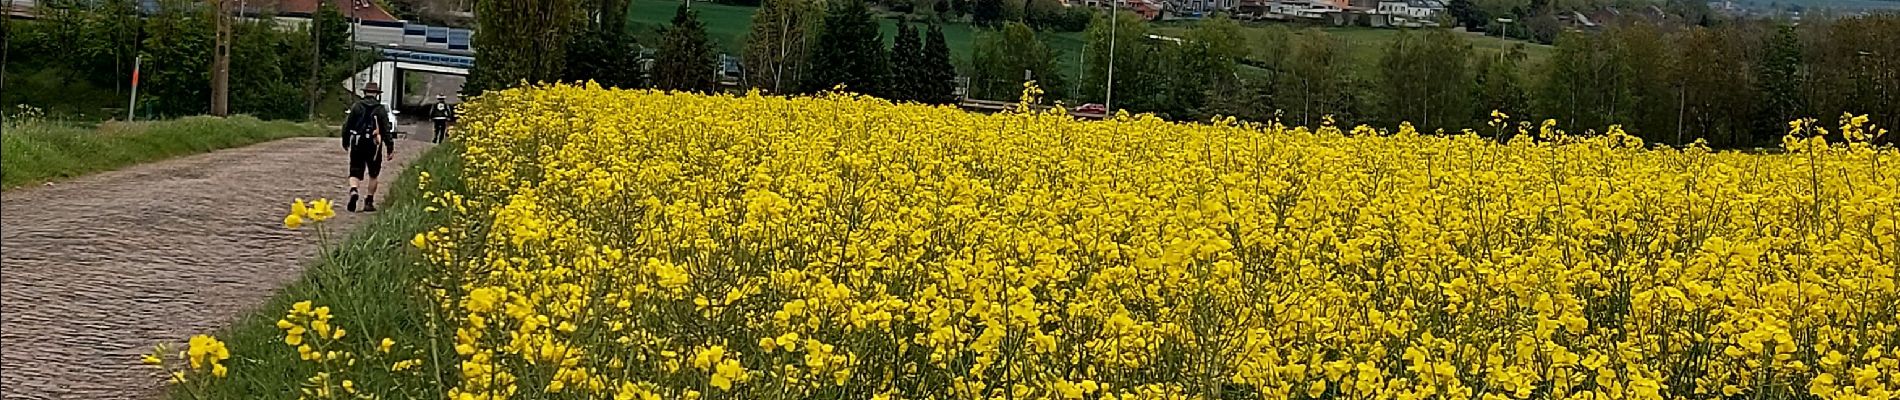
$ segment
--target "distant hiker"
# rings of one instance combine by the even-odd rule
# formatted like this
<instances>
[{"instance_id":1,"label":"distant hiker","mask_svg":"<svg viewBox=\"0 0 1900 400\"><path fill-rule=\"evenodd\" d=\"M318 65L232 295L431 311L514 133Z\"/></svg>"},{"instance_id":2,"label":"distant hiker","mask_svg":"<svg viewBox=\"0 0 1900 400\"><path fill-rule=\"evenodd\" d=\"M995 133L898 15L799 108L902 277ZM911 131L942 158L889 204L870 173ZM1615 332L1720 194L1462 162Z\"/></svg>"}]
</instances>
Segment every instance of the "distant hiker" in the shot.
<instances>
[{"instance_id":1,"label":"distant hiker","mask_svg":"<svg viewBox=\"0 0 1900 400\"><path fill-rule=\"evenodd\" d=\"M393 156L393 145L392 122L384 105L379 102L380 88L377 82L369 82L362 89L363 97L351 107L343 125L342 145L349 152L349 199L346 209L353 212L358 210L358 182L366 182L367 195L364 199L363 211L370 212L376 211L374 196L382 162L385 155Z\"/></svg>"},{"instance_id":2,"label":"distant hiker","mask_svg":"<svg viewBox=\"0 0 1900 400\"><path fill-rule=\"evenodd\" d=\"M436 96L437 103L431 107L430 114L432 120L434 124L435 134L432 141L434 143L440 143L446 138L446 129L448 124L454 117L454 112L452 107L445 103L445 96L441 95Z\"/></svg>"}]
</instances>

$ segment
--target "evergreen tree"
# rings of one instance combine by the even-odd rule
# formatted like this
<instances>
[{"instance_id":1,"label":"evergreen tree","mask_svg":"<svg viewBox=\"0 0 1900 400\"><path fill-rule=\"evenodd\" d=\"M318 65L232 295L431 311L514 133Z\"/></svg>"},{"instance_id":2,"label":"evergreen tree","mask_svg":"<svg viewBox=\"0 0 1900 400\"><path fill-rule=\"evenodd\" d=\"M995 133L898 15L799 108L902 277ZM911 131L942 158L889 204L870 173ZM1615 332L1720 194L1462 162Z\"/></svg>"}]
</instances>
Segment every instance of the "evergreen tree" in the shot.
<instances>
[{"instance_id":1,"label":"evergreen tree","mask_svg":"<svg viewBox=\"0 0 1900 400\"><path fill-rule=\"evenodd\" d=\"M312 34L321 39L318 45L322 60L335 60L345 56L352 44L344 38L349 38L349 23L344 16L334 5L327 1L320 4L313 23L317 32Z\"/></svg>"},{"instance_id":2,"label":"evergreen tree","mask_svg":"<svg viewBox=\"0 0 1900 400\"><path fill-rule=\"evenodd\" d=\"M951 61L950 53L940 26L932 23L922 45L922 53L915 65L918 70L916 76L906 79L913 79L918 83L916 97L918 101L931 104L950 104L957 101L955 91L956 70Z\"/></svg>"},{"instance_id":3,"label":"evergreen tree","mask_svg":"<svg viewBox=\"0 0 1900 400\"><path fill-rule=\"evenodd\" d=\"M782 93L796 90L807 67L806 58L811 36L819 14L813 7L813 2L801 0L766 0L758 12L754 14L746 41L746 46L743 61L748 85L775 93Z\"/></svg>"},{"instance_id":4,"label":"evergreen tree","mask_svg":"<svg viewBox=\"0 0 1900 400\"><path fill-rule=\"evenodd\" d=\"M574 37L568 48L567 63L563 79L572 82L580 82L590 80L607 87L634 88L645 86L639 70L638 46L625 28L625 17L629 4L628 0L588 0L588 6L586 29Z\"/></svg>"},{"instance_id":5,"label":"evergreen tree","mask_svg":"<svg viewBox=\"0 0 1900 400\"><path fill-rule=\"evenodd\" d=\"M684 3L678 8L670 26L666 28L662 34L660 47L656 55L653 76L657 89L699 92L709 92L717 89L717 82L714 74L717 61L712 42L707 37L703 23L699 19L697 13Z\"/></svg>"},{"instance_id":6,"label":"evergreen tree","mask_svg":"<svg viewBox=\"0 0 1900 400\"><path fill-rule=\"evenodd\" d=\"M994 27L1004 21L1006 12L1004 0L974 0L973 9L971 12L971 22L975 25L987 27Z\"/></svg>"},{"instance_id":7,"label":"evergreen tree","mask_svg":"<svg viewBox=\"0 0 1900 400\"><path fill-rule=\"evenodd\" d=\"M1514 116L1525 116L1529 112L1528 97L1524 89L1519 70L1520 63L1526 56L1521 45L1497 57L1482 56L1476 57L1473 72L1476 95L1474 111L1478 113L1474 121L1488 120L1489 111L1498 110Z\"/></svg>"},{"instance_id":8,"label":"evergreen tree","mask_svg":"<svg viewBox=\"0 0 1900 400\"><path fill-rule=\"evenodd\" d=\"M1785 24L1777 27L1775 33L1769 35L1755 69L1760 101L1756 107L1755 118L1751 124L1755 129L1755 141L1759 143L1770 143L1785 134L1786 122L1802 117L1805 110L1801 82L1801 48L1793 27Z\"/></svg>"},{"instance_id":9,"label":"evergreen tree","mask_svg":"<svg viewBox=\"0 0 1900 400\"><path fill-rule=\"evenodd\" d=\"M886 50L882 43L879 28L863 0L845 0L835 2L828 11L811 59L811 67L805 86L805 92L815 92L829 90L838 85L844 85L847 91L876 95L881 93L888 68Z\"/></svg>"},{"instance_id":10,"label":"evergreen tree","mask_svg":"<svg viewBox=\"0 0 1900 400\"><path fill-rule=\"evenodd\" d=\"M893 41L891 51L891 78L888 96L895 101L921 101L922 83L919 79L922 69L920 64L923 60L922 47L917 32L908 23L900 22L896 36Z\"/></svg>"},{"instance_id":11,"label":"evergreen tree","mask_svg":"<svg viewBox=\"0 0 1900 400\"><path fill-rule=\"evenodd\" d=\"M606 28L593 28L575 38L568 48L568 62L563 80L574 82L592 80L605 87L636 88L645 86L640 71L638 48L632 36L623 31L613 31Z\"/></svg>"}]
</instances>

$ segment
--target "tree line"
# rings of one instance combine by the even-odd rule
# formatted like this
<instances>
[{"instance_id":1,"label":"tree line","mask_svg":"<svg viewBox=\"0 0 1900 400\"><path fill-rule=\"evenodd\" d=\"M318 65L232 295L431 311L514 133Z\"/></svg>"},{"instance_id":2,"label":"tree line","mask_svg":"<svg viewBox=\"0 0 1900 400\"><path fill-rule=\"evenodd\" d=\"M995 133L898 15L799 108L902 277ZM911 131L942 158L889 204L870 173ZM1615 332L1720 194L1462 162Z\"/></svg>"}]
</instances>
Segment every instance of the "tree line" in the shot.
<instances>
[{"instance_id":1,"label":"tree line","mask_svg":"<svg viewBox=\"0 0 1900 400\"><path fill-rule=\"evenodd\" d=\"M515 85L523 82L592 81L612 87L704 92L719 91L717 51L696 11L683 1L653 47L650 67L641 66L638 49L620 17L626 15L626 0L535 0L511 2L484 2L478 7L477 60L468 88L472 92ZM954 101L956 71L940 26L932 23L920 29L903 22L888 46L870 9L863 0L821 2L809 0L766 0L754 15L742 57L743 85L771 93L796 94L841 89L901 101L947 104Z\"/></svg>"},{"instance_id":2,"label":"tree line","mask_svg":"<svg viewBox=\"0 0 1900 400\"><path fill-rule=\"evenodd\" d=\"M117 102L106 105L123 111L135 60L140 60L139 115L157 117L203 114L210 110L210 64L213 47L213 9L200 1L162 0L153 9L141 11L136 0L104 0L92 1L50 0L37 3L37 20L10 23L7 39L9 86L22 85L22 75L49 81L34 83L56 88L80 83L107 91ZM230 104L232 111L269 119L302 119L312 115L315 99L348 95L346 90L332 83L341 81L370 61L369 57L356 57L347 39L348 25L341 13L325 4L309 26L288 30L276 28L268 18L245 19L235 24L232 56ZM57 97L73 95L54 90L29 93L9 89L7 103L61 102Z\"/></svg>"},{"instance_id":3,"label":"tree line","mask_svg":"<svg viewBox=\"0 0 1900 400\"><path fill-rule=\"evenodd\" d=\"M1037 38L1037 28L1024 20L1005 21L979 33L963 72L970 98L1013 100L1026 80L1035 80L1051 98L1072 104L1093 103L1180 120L1203 120L1216 116L1312 125L1324 119L1392 127L1406 121L1426 132L1484 126L1495 109L1521 120L1554 119L1573 130L1604 129L1613 124L1652 142L1683 143L1702 138L1721 148L1773 144L1785 122L1798 117L1866 113L1881 121L1900 120L1900 50L1900 15L1873 15L1803 21L1800 25L1774 20L1718 20L1703 24L1658 25L1639 22L1558 34L1546 58L1532 60L1526 42L1500 49L1475 49L1467 35L1442 28L1399 31L1369 64L1351 58L1351 44L1316 27L1297 30L1281 25L1247 27L1223 18L1201 20L1166 38L1159 27L1125 11L1113 16L1095 13L1087 24L1080 71L1061 71L1061 53ZM919 30L905 23L887 45L865 1L766 0L754 16L743 53L744 85L777 94L811 93L838 88L898 100L942 104L955 101L958 73L936 23ZM716 91L714 48L690 6L682 5L658 45L649 82L619 81L623 86L693 91ZM477 34L516 37L518 50L533 57L503 57L502 40L483 40L478 71L566 52L547 52L550 42L483 26ZM598 80L610 67L589 75L568 64L545 75L511 75L508 81ZM557 29L545 24L517 22L525 29ZM508 4L529 5L578 0L535 0Z\"/></svg>"},{"instance_id":4,"label":"tree line","mask_svg":"<svg viewBox=\"0 0 1900 400\"><path fill-rule=\"evenodd\" d=\"M1736 20L1705 26L1616 25L1597 32L1573 31L1559 35L1547 59L1532 65L1522 44L1499 51L1475 49L1465 34L1443 29L1402 31L1386 44L1372 65L1358 65L1347 59L1348 44L1317 28L1297 32L1276 25L1244 34L1232 21L1204 19L1173 40L1147 39L1152 30L1138 18L1124 14L1112 39L1117 47L1112 60L1107 54L1111 37L1101 17L1090 27L1085 68L1071 102L1111 102L1114 108L1156 113L1173 119L1200 120L1219 115L1262 121L1277 119L1291 124L1315 124L1325 115L1344 122L1394 126L1406 121L1427 132L1485 125L1494 109L1522 119L1555 119L1564 126L1600 130L1616 124L1648 141L1679 144L1701 139L1721 148L1772 145L1781 137L1787 121L1808 115L1829 118L1848 112L1871 115L1876 121L1900 121L1900 15L1870 15L1828 20L1806 20L1798 26L1779 20ZM1020 51L1004 59L1033 66L1039 51Z\"/></svg>"}]
</instances>

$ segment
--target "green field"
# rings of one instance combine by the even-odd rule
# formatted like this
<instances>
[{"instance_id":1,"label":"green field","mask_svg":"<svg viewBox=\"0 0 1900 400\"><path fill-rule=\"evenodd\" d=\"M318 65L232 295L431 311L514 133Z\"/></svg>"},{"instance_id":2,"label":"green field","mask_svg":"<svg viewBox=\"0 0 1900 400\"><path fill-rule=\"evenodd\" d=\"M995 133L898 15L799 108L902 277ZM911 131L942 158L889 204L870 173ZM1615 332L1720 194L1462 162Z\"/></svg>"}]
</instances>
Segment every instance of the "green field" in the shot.
<instances>
[{"instance_id":1,"label":"green field","mask_svg":"<svg viewBox=\"0 0 1900 400\"><path fill-rule=\"evenodd\" d=\"M692 5L706 25L709 37L721 46L724 51L736 55L741 53L755 7L736 6L701 2ZM658 40L658 29L669 24L680 3L671 1L635 0L630 8L629 20L641 44L652 47ZM943 26L945 40L959 69L967 66L978 28L962 23L951 23ZM1079 57L1085 42L1081 32L1041 33L1045 43L1060 52L1065 70L1074 70L1079 64ZM896 33L897 20L884 19L880 21L887 41Z\"/></svg>"}]
</instances>

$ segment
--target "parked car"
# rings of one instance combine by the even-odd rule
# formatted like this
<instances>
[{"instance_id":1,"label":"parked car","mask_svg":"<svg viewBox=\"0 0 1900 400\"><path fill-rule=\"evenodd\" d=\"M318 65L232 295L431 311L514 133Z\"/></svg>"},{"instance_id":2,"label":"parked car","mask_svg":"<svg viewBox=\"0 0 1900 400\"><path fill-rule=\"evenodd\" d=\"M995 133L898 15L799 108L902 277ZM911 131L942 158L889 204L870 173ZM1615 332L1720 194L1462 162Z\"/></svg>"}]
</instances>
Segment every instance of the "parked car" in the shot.
<instances>
[{"instance_id":1,"label":"parked car","mask_svg":"<svg viewBox=\"0 0 1900 400\"><path fill-rule=\"evenodd\" d=\"M1105 105L1098 103L1088 103L1080 106L1075 109L1075 112L1082 113L1102 114L1106 115L1108 110Z\"/></svg>"}]
</instances>

